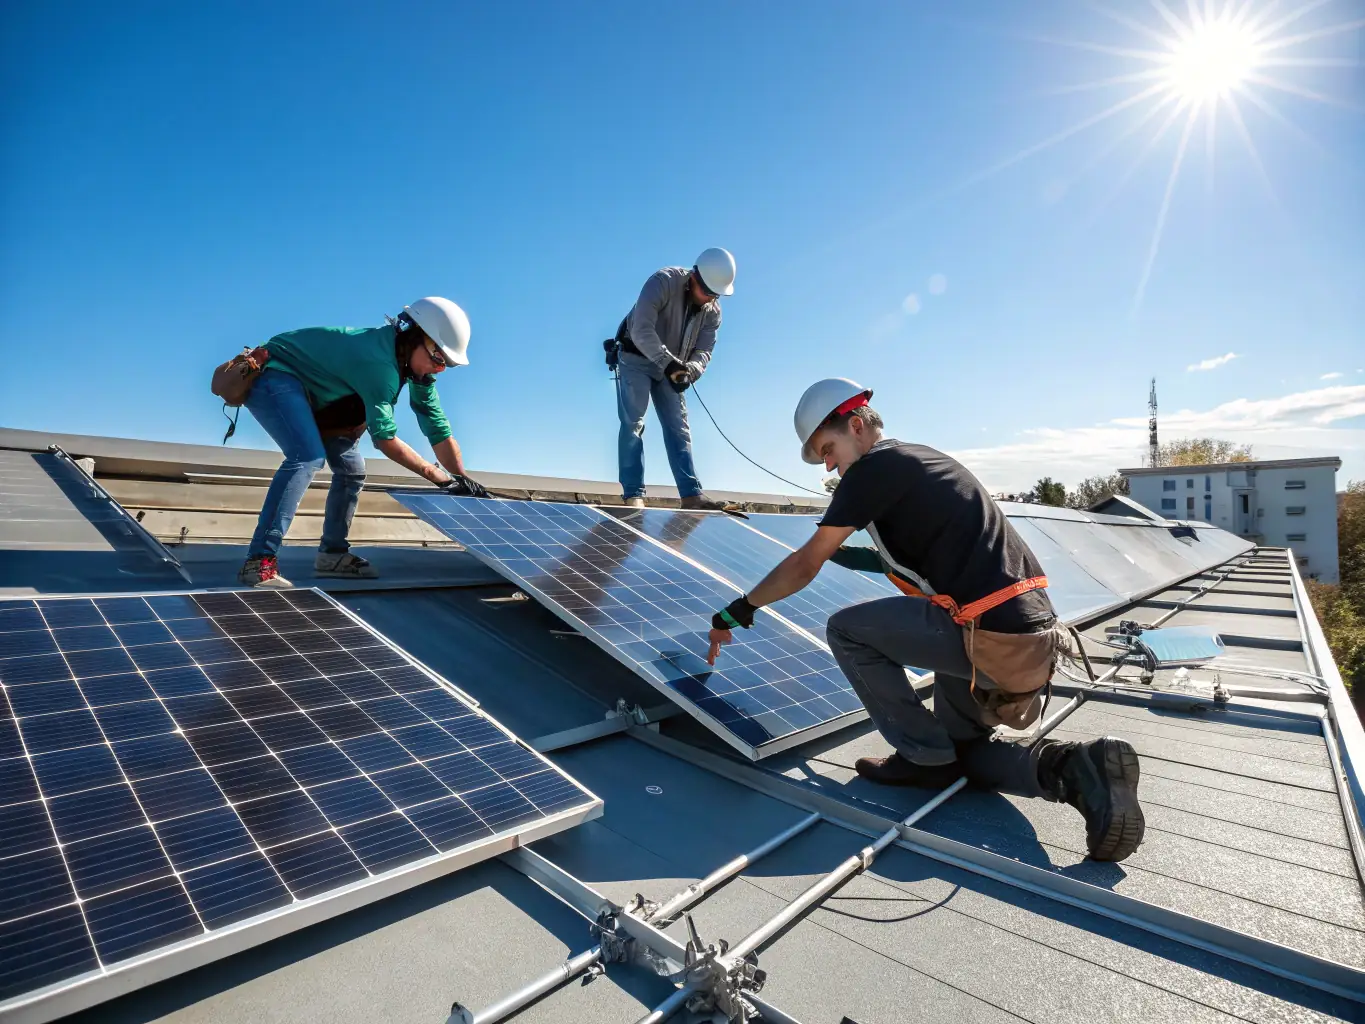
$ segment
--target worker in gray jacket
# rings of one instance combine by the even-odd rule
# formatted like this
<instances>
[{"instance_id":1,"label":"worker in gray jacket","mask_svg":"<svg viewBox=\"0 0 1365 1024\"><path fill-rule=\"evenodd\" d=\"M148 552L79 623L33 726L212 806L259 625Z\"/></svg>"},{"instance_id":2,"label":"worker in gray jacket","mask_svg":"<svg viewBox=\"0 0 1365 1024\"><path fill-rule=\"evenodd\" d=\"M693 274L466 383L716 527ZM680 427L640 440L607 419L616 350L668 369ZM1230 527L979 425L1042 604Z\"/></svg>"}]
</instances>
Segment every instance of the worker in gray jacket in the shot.
<instances>
[{"instance_id":1,"label":"worker in gray jacket","mask_svg":"<svg viewBox=\"0 0 1365 1024\"><path fill-rule=\"evenodd\" d=\"M665 448L684 509L718 510L726 506L705 496L694 468L684 392L707 370L722 317L718 297L731 295L736 271L734 257L724 248L705 249L690 270L683 267L663 267L648 278L633 309L618 329L616 378L620 427L618 444L619 476L626 505L643 507L645 493L642 437L646 413L652 397L663 433Z\"/></svg>"}]
</instances>

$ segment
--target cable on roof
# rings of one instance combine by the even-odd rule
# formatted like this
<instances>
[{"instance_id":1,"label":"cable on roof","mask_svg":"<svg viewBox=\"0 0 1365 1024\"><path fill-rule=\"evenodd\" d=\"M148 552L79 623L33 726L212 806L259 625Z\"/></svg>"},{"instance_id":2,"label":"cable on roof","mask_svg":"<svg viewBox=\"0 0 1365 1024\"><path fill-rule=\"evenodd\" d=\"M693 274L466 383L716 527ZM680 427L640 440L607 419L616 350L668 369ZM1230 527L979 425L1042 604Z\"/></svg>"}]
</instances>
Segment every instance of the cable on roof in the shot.
<instances>
[{"instance_id":1,"label":"cable on roof","mask_svg":"<svg viewBox=\"0 0 1365 1024\"><path fill-rule=\"evenodd\" d=\"M692 389L703 409L715 428L724 440L744 459L765 473L791 486L808 493L823 497L825 496L822 492L816 491L782 477L763 466L743 452L725 433L720 427L701 396L694 382Z\"/></svg>"}]
</instances>

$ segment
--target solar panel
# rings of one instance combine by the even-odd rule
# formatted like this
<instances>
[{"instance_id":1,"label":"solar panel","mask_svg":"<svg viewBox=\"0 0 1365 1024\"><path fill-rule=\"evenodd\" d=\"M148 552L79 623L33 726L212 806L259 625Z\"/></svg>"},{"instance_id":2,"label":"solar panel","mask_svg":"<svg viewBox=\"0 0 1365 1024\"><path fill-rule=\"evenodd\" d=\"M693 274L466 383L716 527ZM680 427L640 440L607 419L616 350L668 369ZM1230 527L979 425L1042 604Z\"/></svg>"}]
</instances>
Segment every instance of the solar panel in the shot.
<instances>
[{"instance_id":1,"label":"solar panel","mask_svg":"<svg viewBox=\"0 0 1365 1024\"><path fill-rule=\"evenodd\" d=\"M31 1020L46 1020L377 899L600 814L602 802L521 742L460 693L316 590L44 599L0 602L0 1017L22 1006Z\"/></svg>"},{"instance_id":2,"label":"solar panel","mask_svg":"<svg viewBox=\"0 0 1365 1024\"><path fill-rule=\"evenodd\" d=\"M712 614L740 594L740 586L727 583L594 507L556 503L466 499L423 493L391 492L405 507L468 548L674 700L688 708L702 724L749 757L758 758L850 723L866 712L822 642L768 609L762 609L752 630L739 631L715 670L702 661Z\"/></svg>"},{"instance_id":3,"label":"solar panel","mask_svg":"<svg viewBox=\"0 0 1365 1024\"><path fill-rule=\"evenodd\" d=\"M678 512L662 509L609 508L603 510L635 529L640 530L715 572L746 593L791 552L789 548L732 517L719 513ZM882 577L859 573L828 562L807 588L771 606L784 617L823 640L829 615L845 607L899 593Z\"/></svg>"}]
</instances>

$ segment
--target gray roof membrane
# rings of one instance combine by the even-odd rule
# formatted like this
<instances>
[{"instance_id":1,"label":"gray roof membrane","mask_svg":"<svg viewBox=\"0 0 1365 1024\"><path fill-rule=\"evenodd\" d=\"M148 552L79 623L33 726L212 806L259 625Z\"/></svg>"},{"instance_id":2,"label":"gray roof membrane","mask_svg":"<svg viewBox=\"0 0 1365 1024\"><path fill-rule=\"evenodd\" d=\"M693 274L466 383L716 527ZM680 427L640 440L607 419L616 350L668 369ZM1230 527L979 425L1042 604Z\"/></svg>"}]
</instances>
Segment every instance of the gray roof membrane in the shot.
<instances>
[{"instance_id":1,"label":"gray roof membrane","mask_svg":"<svg viewBox=\"0 0 1365 1024\"><path fill-rule=\"evenodd\" d=\"M1077 906L895 846L758 952L768 980L761 996L804 1024L903 1021L1322 1021L1365 1019L1361 1004ZM1116 893L1365 971L1365 907L1317 703L1244 697L1198 712L1153 703L1133 667L1118 673L1132 691L1088 700L1061 724L1058 739L1121 734L1140 750L1148 831L1140 851L1119 866L1087 861L1081 818L1068 806L964 790L918 823L921 829ZM594 944L586 919L502 861L481 864L71 1017L82 1023L277 1021L443 1021L452 1001L483 1007ZM663 737L712 754L798 795L781 799L627 735L610 736L548 755L606 802L604 817L536 844L535 850L621 905L638 892L659 901L806 815L802 792L829 797L861 812L901 818L935 794L870 785L852 772L854 758L890 749L866 721L754 765L730 754L684 715L660 723ZM660 701L654 689L537 604L457 559L429 565L411 550L385 564L385 588L341 593L338 599L526 739L599 722L619 698L645 707ZM1284 551L1257 551L1246 567L1226 574L1246 542L1202 531L1189 543L1160 528L1162 551L1210 553L1075 615L1099 672L1110 667L1103 629L1126 618L1153 622L1206 584L1215 587L1166 621L1177 625L1205 618L1234 638L1221 658L1190 673L1204 679L1225 667L1224 684L1280 691L1299 685L1275 673L1316 671L1296 617L1264 615L1262 607L1303 613ZM824 821L752 865L691 909L704 940L738 940L868 841L858 832ZM566 983L519 1012L517 1021L635 1021L672 991L668 982L636 967L612 964L604 976ZM1023 515L1043 537L1085 517L1066 509ZM665 932L684 942L684 925L675 921ZM1063 570L1046 567L1057 589Z\"/></svg>"}]
</instances>

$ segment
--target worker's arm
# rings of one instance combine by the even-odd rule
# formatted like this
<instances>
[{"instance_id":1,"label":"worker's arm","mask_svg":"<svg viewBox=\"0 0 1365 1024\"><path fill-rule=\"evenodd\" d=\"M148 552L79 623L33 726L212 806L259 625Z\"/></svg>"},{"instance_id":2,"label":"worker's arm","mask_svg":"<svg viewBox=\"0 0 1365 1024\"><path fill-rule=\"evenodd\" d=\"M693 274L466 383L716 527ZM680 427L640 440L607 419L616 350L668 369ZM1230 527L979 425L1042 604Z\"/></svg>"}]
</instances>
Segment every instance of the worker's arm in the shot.
<instances>
[{"instance_id":1,"label":"worker's arm","mask_svg":"<svg viewBox=\"0 0 1365 1024\"><path fill-rule=\"evenodd\" d=\"M385 439L378 439L374 441L375 446L383 455L434 484L439 485L448 481L449 474L436 465L425 460L413 449L396 436Z\"/></svg>"},{"instance_id":2,"label":"worker's arm","mask_svg":"<svg viewBox=\"0 0 1365 1024\"><path fill-rule=\"evenodd\" d=\"M435 443L432 447L435 455L440 464L453 475L466 476L460 446L452 435L443 440Z\"/></svg>"},{"instance_id":3,"label":"worker's arm","mask_svg":"<svg viewBox=\"0 0 1365 1024\"><path fill-rule=\"evenodd\" d=\"M656 326L659 313L666 301L668 280L666 275L657 272L647 280L629 317L630 338L641 354L662 369L674 358L657 335Z\"/></svg>"},{"instance_id":4,"label":"worker's arm","mask_svg":"<svg viewBox=\"0 0 1365 1024\"><path fill-rule=\"evenodd\" d=\"M851 527L821 527L806 544L783 560L747 595L734 602L714 618L709 637L710 645L707 657L708 664L714 664L721 647L733 640L732 627L737 626L747 628L752 625L754 611L798 592L814 579L823 565L854 531Z\"/></svg>"},{"instance_id":5,"label":"worker's arm","mask_svg":"<svg viewBox=\"0 0 1365 1024\"><path fill-rule=\"evenodd\" d=\"M718 302L711 302L699 315L703 318L696 342L689 355L687 365L692 382L699 379L707 369L717 338L717 332L722 320L721 310Z\"/></svg>"}]
</instances>

